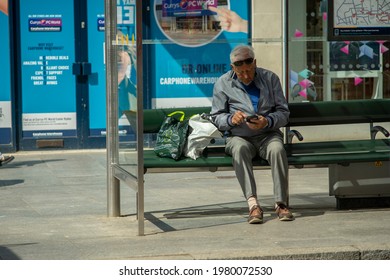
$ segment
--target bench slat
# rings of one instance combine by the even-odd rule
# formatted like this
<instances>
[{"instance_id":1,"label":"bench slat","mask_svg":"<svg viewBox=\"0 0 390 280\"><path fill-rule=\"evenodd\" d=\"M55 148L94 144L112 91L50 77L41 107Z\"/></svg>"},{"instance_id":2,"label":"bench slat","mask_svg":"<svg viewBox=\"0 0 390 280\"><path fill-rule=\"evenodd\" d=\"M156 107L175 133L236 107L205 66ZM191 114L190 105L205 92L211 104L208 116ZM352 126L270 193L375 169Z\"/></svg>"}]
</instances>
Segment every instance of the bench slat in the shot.
<instances>
[{"instance_id":1,"label":"bench slat","mask_svg":"<svg viewBox=\"0 0 390 280\"><path fill-rule=\"evenodd\" d=\"M368 100L333 101L304 103L289 103L290 115L290 121L288 126L304 126L321 125L344 124L380 122L386 122L390 120L390 99L372 99Z\"/></svg>"},{"instance_id":2,"label":"bench slat","mask_svg":"<svg viewBox=\"0 0 390 280\"><path fill-rule=\"evenodd\" d=\"M340 164L345 164L355 162L365 162L386 161L390 161L390 141L386 139L381 140L357 140L341 141L319 142L307 143L285 144L288 155L288 161L290 166L303 165L317 165ZM188 158L183 158L177 161L169 158L162 158L157 156L153 150L144 150L144 166L147 170L151 168L168 169L193 168L232 167L232 158L228 155L224 153L224 147L211 147L207 148L202 156L196 160ZM252 161L254 166L268 166L268 162L260 158L256 158Z\"/></svg>"},{"instance_id":3,"label":"bench slat","mask_svg":"<svg viewBox=\"0 0 390 280\"><path fill-rule=\"evenodd\" d=\"M171 113L177 111L181 111L185 112L185 118L189 118L195 114L210 113L211 107L188 107L184 108L178 108L156 109L144 109L144 133L157 133L159 130L166 116ZM126 111L125 113L128 118L132 116L131 111Z\"/></svg>"},{"instance_id":4,"label":"bench slat","mask_svg":"<svg viewBox=\"0 0 390 280\"><path fill-rule=\"evenodd\" d=\"M173 168L184 167L182 168L195 167L228 167L232 166L232 158L225 154L210 154L210 156L202 156L198 159L194 160L190 158L184 158L177 161L169 158L162 158L156 155L153 150L144 150L144 166L146 169L151 168Z\"/></svg>"},{"instance_id":5,"label":"bench slat","mask_svg":"<svg viewBox=\"0 0 390 280\"><path fill-rule=\"evenodd\" d=\"M300 143L287 144L285 145L287 153L290 155L301 154L322 154L327 153L327 154L350 153L358 153L367 151L370 152L385 152L390 153L390 140L386 139L377 139L375 140L348 140L342 141L314 142Z\"/></svg>"},{"instance_id":6,"label":"bench slat","mask_svg":"<svg viewBox=\"0 0 390 280\"><path fill-rule=\"evenodd\" d=\"M365 162L390 161L390 153L374 152L369 152L367 153L362 153L340 154L328 154L306 155L301 155L289 156L289 165L320 165L339 164L343 164L341 165L352 163Z\"/></svg>"}]
</instances>

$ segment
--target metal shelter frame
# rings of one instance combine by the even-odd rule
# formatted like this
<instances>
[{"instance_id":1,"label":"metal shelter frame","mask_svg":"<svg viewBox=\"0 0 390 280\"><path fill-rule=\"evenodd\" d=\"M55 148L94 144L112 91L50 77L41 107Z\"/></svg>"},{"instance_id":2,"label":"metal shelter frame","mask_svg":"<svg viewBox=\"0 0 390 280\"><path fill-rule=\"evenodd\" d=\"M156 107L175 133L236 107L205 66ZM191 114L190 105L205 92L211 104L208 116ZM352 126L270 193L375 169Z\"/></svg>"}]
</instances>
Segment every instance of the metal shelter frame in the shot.
<instances>
[{"instance_id":1,"label":"metal shelter frame","mask_svg":"<svg viewBox=\"0 0 390 280\"><path fill-rule=\"evenodd\" d=\"M138 235L144 235L144 181L143 158L143 98L142 41L142 0L136 0L136 41L137 63L137 100L136 123L137 128L136 137L137 167L134 175L122 168L119 163L118 110L118 86L116 82L118 79L117 52L118 46L118 40L116 40L117 28L117 0L105 0L105 37L106 75L107 127L107 141L106 145L107 149L107 215L110 217L117 217L121 215L120 210L120 181L124 182L132 188L137 193L137 205Z\"/></svg>"}]
</instances>

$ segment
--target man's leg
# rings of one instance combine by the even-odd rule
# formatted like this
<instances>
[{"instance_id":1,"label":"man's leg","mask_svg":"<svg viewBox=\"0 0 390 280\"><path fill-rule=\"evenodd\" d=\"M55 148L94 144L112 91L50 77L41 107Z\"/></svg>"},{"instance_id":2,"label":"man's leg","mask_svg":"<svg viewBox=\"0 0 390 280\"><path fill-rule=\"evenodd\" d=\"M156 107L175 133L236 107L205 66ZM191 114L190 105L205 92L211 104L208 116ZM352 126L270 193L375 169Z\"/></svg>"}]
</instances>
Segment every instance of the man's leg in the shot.
<instances>
[{"instance_id":1,"label":"man's leg","mask_svg":"<svg viewBox=\"0 0 390 280\"><path fill-rule=\"evenodd\" d=\"M256 153L256 149L251 143L244 139L240 137L234 136L236 137L230 137L227 139L226 150L227 153L232 156L233 160L233 165L236 175L245 197L247 199L253 196L257 196L256 182L254 178L252 160Z\"/></svg>"},{"instance_id":2,"label":"man's leg","mask_svg":"<svg viewBox=\"0 0 390 280\"><path fill-rule=\"evenodd\" d=\"M251 224L258 224L263 222L263 211L260 206L257 199L257 190L253 172L252 158L256 155L256 149L251 143L240 137L228 137L226 147L226 152L232 156L233 160L233 166L239 183L242 189L244 195L247 200L249 208L249 213L248 222Z\"/></svg>"},{"instance_id":3,"label":"man's leg","mask_svg":"<svg viewBox=\"0 0 390 280\"><path fill-rule=\"evenodd\" d=\"M266 140L264 149L261 150L260 156L266 159L270 163L274 187L274 196L277 203L287 204L288 174L288 162L286 152L284 148L283 141L280 137L273 137Z\"/></svg>"},{"instance_id":4,"label":"man's leg","mask_svg":"<svg viewBox=\"0 0 390 280\"><path fill-rule=\"evenodd\" d=\"M286 152L284 148L283 141L282 137L278 134L267 137L262 144L260 148L260 156L266 159L269 163L271 167L271 171L273 179L274 189L274 196L276 204L275 206L276 212L278 216L281 221L289 221L295 219L287 207L288 177L288 161Z\"/></svg>"}]
</instances>

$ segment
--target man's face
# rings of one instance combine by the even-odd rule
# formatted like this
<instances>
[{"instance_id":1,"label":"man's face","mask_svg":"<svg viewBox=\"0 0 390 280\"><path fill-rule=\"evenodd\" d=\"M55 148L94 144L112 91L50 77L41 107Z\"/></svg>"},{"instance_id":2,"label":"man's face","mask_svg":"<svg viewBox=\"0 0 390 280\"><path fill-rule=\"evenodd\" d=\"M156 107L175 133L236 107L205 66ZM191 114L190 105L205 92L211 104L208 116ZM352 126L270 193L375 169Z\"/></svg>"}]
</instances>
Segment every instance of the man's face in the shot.
<instances>
[{"instance_id":1,"label":"man's face","mask_svg":"<svg viewBox=\"0 0 390 280\"><path fill-rule=\"evenodd\" d=\"M239 60L237 60L231 64L231 66L233 70L236 74L239 80L245 84L247 85L253 81L255 76L256 62L256 60L252 58L248 55L244 56L241 56Z\"/></svg>"}]
</instances>

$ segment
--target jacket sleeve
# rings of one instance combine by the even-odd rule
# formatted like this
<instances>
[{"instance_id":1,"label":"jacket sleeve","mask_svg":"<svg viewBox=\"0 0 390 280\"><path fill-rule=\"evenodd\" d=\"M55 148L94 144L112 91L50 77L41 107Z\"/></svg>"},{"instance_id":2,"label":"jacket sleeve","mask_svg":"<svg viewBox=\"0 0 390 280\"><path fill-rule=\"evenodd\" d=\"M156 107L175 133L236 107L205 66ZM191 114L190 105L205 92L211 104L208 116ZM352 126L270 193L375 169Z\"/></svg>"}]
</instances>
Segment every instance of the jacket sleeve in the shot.
<instances>
[{"instance_id":1,"label":"jacket sleeve","mask_svg":"<svg viewBox=\"0 0 390 280\"><path fill-rule=\"evenodd\" d=\"M232 115L229 109L228 98L226 94L223 89L223 83L222 77L218 79L214 86L213 91L212 105L210 114L214 123L220 131L226 131L230 130L233 126L231 125L229 121Z\"/></svg>"},{"instance_id":2,"label":"jacket sleeve","mask_svg":"<svg viewBox=\"0 0 390 280\"><path fill-rule=\"evenodd\" d=\"M280 80L277 75L273 73L270 80L271 84L272 93L274 100L274 109L266 116L272 120L271 129L278 129L287 125L289 121L290 112L288 107L288 103L283 93L281 85Z\"/></svg>"}]
</instances>

